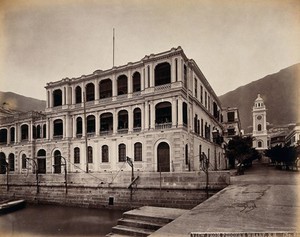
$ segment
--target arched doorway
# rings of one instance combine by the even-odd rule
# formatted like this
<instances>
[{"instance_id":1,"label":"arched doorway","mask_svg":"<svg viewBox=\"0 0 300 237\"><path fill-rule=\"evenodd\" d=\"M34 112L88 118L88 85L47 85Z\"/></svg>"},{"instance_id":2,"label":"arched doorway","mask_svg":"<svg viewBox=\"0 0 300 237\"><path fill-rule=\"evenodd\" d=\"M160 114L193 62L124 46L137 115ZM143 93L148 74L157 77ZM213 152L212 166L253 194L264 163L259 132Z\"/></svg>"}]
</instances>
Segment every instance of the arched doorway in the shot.
<instances>
[{"instance_id":1,"label":"arched doorway","mask_svg":"<svg viewBox=\"0 0 300 237\"><path fill-rule=\"evenodd\" d=\"M42 149L38 151L37 155L37 159L38 173L43 174L47 173L46 172L46 151L43 149Z\"/></svg>"},{"instance_id":2,"label":"arched doorway","mask_svg":"<svg viewBox=\"0 0 300 237\"><path fill-rule=\"evenodd\" d=\"M61 173L61 155L60 151L56 150L54 153L54 173Z\"/></svg>"},{"instance_id":3,"label":"arched doorway","mask_svg":"<svg viewBox=\"0 0 300 237\"><path fill-rule=\"evenodd\" d=\"M169 146L166 142L162 142L158 145L157 150L157 162L158 172L170 172L170 150Z\"/></svg>"},{"instance_id":4,"label":"arched doorway","mask_svg":"<svg viewBox=\"0 0 300 237\"><path fill-rule=\"evenodd\" d=\"M2 152L0 152L0 174L5 174L6 172L7 165L6 158L5 154Z\"/></svg>"}]
</instances>

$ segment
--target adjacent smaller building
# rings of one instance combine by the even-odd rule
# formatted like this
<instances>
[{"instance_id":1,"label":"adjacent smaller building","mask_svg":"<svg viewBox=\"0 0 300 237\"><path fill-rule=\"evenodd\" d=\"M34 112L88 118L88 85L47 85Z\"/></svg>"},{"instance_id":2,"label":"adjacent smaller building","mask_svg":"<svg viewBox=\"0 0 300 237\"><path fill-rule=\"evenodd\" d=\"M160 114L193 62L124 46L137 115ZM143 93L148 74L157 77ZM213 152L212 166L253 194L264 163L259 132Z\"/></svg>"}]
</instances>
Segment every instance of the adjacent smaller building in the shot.
<instances>
[{"instance_id":1,"label":"adjacent smaller building","mask_svg":"<svg viewBox=\"0 0 300 237\"><path fill-rule=\"evenodd\" d=\"M240 119L239 112L238 108L234 107L229 107L225 108L222 108L222 114L223 122L222 122L224 129L224 140L227 144L232 137L236 136L240 136L242 135L241 130L241 124Z\"/></svg>"}]
</instances>

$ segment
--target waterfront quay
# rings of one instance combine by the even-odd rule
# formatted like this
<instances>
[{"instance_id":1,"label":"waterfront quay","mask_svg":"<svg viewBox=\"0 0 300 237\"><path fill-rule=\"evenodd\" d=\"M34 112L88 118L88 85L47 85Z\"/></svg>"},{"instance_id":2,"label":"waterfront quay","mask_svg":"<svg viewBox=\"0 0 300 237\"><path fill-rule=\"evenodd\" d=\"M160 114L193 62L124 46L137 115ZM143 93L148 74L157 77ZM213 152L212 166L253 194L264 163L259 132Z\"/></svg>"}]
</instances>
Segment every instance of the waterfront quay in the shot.
<instances>
[{"instance_id":1,"label":"waterfront quay","mask_svg":"<svg viewBox=\"0 0 300 237\"><path fill-rule=\"evenodd\" d=\"M166 225L151 235L151 237L170 236L174 237L187 236L201 237L216 236L246 236L271 236L299 236L300 226L300 209L299 200L300 176L299 172L278 170L274 167L258 163L248 170L247 169L244 176L231 176L231 185L217 193L212 197L188 211L170 223Z\"/></svg>"}]
</instances>

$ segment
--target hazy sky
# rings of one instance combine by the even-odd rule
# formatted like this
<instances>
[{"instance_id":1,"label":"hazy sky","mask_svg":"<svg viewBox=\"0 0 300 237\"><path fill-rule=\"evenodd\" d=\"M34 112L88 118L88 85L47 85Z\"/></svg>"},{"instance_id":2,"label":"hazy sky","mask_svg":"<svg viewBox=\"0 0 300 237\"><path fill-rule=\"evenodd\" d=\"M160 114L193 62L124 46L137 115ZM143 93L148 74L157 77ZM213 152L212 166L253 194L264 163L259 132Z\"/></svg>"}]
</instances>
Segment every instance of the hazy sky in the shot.
<instances>
[{"instance_id":1,"label":"hazy sky","mask_svg":"<svg viewBox=\"0 0 300 237\"><path fill-rule=\"evenodd\" d=\"M46 92L44 88L47 82L59 80L66 77L72 78L93 73L97 69L105 70L112 67L112 32L115 27L116 42L115 65L117 66L141 60L145 55L166 51L174 47L181 46L188 58L194 59L213 88L218 96L229 91L270 74L277 72L281 69L300 62L300 0L294 0L143 0L58 0L41 1L35 0L0 0L0 91L10 91L40 99L45 99Z\"/></svg>"}]
</instances>

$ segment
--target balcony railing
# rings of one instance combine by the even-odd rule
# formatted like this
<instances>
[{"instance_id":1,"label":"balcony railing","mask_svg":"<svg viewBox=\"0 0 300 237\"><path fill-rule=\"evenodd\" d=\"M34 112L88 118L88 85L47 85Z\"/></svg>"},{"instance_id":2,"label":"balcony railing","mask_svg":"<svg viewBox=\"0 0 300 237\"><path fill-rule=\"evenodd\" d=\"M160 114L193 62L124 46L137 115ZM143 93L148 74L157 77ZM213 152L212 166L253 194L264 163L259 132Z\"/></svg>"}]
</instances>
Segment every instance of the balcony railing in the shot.
<instances>
[{"instance_id":1,"label":"balcony railing","mask_svg":"<svg viewBox=\"0 0 300 237\"><path fill-rule=\"evenodd\" d=\"M163 123L157 124L155 125L155 129L167 129L172 127L172 122L167 122L169 123Z\"/></svg>"},{"instance_id":2,"label":"balcony railing","mask_svg":"<svg viewBox=\"0 0 300 237\"><path fill-rule=\"evenodd\" d=\"M54 139L58 140L63 138L63 135L54 135L53 138Z\"/></svg>"},{"instance_id":3,"label":"balcony railing","mask_svg":"<svg viewBox=\"0 0 300 237\"><path fill-rule=\"evenodd\" d=\"M112 130L106 130L104 131L100 131L100 136L104 136L111 135L113 133Z\"/></svg>"},{"instance_id":4,"label":"balcony railing","mask_svg":"<svg viewBox=\"0 0 300 237\"><path fill-rule=\"evenodd\" d=\"M121 94L123 95L118 95L117 98L117 100L123 100L128 98L128 94Z\"/></svg>"},{"instance_id":5,"label":"balcony railing","mask_svg":"<svg viewBox=\"0 0 300 237\"><path fill-rule=\"evenodd\" d=\"M87 135L87 137L91 137L95 136L95 132L88 132Z\"/></svg>"},{"instance_id":6,"label":"balcony railing","mask_svg":"<svg viewBox=\"0 0 300 237\"><path fill-rule=\"evenodd\" d=\"M133 92L132 96L135 97L140 96L141 95L141 91L135 91L137 92Z\"/></svg>"},{"instance_id":7,"label":"balcony railing","mask_svg":"<svg viewBox=\"0 0 300 237\"><path fill-rule=\"evenodd\" d=\"M128 133L128 128L122 128L124 129L119 129L117 130L118 134L124 134Z\"/></svg>"},{"instance_id":8,"label":"balcony railing","mask_svg":"<svg viewBox=\"0 0 300 237\"><path fill-rule=\"evenodd\" d=\"M153 89L157 92L158 91L167 91L171 89L171 84L165 84L163 85L157 86Z\"/></svg>"},{"instance_id":9,"label":"balcony railing","mask_svg":"<svg viewBox=\"0 0 300 237\"><path fill-rule=\"evenodd\" d=\"M141 131L141 127L135 127L133 128L133 132L137 133L135 132L140 132Z\"/></svg>"},{"instance_id":10,"label":"balcony railing","mask_svg":"<svg viewBox=\"0 0 300 237\"><path fill-rule=\"evenodd\" d=\"M112 97L107 97L109 98L101 98L99 101L100 104L103 104L108 103L112 101Z\"/></svg>"}]
</instances>

